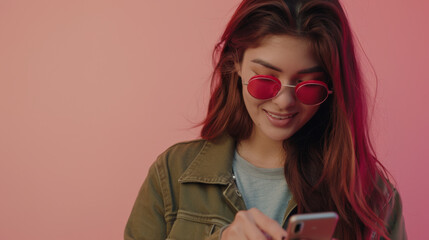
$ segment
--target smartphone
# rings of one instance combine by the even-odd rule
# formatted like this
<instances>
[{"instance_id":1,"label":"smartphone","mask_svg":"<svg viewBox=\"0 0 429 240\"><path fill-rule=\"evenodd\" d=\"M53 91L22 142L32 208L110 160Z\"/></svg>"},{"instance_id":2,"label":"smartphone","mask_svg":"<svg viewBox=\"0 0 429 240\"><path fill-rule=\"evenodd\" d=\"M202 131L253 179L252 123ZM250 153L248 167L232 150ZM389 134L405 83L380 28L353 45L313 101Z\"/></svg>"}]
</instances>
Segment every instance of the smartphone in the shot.
<instances>
[{"instance_id":1,"label":"smartphone","mask_svg":"<svg viewBox=\"0 0 429 240\"><path fill-rule=\"evenodd\" d=\"M298 239L303 240L331 240L333 234L338 220L338 215L334 212L322 212L320 213L314 213L296 214L290 217L287 229L288 237L289 240L294 240Z\"/></svg>"}]
</instances>

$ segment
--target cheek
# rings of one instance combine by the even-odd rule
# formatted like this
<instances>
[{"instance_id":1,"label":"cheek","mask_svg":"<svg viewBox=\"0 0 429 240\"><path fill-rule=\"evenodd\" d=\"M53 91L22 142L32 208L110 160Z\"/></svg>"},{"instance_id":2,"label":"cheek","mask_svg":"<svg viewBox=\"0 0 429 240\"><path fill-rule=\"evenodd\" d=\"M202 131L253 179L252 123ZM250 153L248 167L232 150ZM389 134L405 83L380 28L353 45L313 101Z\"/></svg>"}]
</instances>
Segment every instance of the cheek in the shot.
<instances>
[{"instance_id":1,"label":"cheek","mask_svg":"<svg viewBox=\"0 0 429 240\"><path fill-rule=\"evenodd\" d=\"M259 107L262 103L263 105L263 101L253 98L247 91L248 90L244 88L243 91L243 98L245 106L250 116L253 120L254 121L257 116Z\"/></svg>"},{"instance_id":2,"label":"cheek","mask_svg":"<svg viewBox=\"0 0 429 240\"><path fill-rule=\"evenodd\" d=\"M307 106L304 108L305 114L305 120L308 121L315 115L318 110L320 106Z\"/></svg>"},{"instance_id":3,"label":"cheek","mask_svg":"<svg viewBox=\"0 0 429 240\"><path fill-rule=\"evenodd\" d=\"M255 104L253 101L253 100L249 94L248 94L246 89L243 89L243 98L245 106L249 114L252 115L252 112L254 112L254 108Z\"/></svg>"}]
</instances>

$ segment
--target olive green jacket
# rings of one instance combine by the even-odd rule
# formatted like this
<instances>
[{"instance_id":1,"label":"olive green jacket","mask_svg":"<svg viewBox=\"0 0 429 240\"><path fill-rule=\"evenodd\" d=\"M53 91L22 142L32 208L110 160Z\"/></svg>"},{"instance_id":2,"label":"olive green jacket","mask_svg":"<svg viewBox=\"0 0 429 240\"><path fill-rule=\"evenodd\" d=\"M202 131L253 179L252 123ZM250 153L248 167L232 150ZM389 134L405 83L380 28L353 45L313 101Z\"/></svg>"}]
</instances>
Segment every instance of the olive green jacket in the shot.
<instances>
[{"instance_id":1,"label":"olive green jacket","mask_svg":"<svg viewBox=\"0 0 429 240\"><path fill-rule=\"evenodd\" d=\"M148 175L141 188L125 229L124 240L191 239L218 239L222 227L231 223L237 211L246 209L244 201L232 177L232 161L235 148L235 141L230 137L226 135L211 141L198 140L176 144L160 155L155 163L150 167ZM389 216L386 220L393 239L406 239L399 194L392 198ZM296 211L296 204L292 199L287 207L282 226L285 227L288 217Z\"/></svg>"}]
</instances>

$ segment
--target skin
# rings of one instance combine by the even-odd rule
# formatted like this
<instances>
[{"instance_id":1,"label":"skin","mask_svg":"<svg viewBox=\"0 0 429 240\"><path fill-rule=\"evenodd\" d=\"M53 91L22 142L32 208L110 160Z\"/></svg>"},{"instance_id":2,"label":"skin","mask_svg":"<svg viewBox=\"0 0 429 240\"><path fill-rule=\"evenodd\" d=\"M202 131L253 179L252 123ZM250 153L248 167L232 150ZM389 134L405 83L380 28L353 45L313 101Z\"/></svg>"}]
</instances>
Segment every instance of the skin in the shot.
<instances>
[{"instance_id":1,"label":"skin","mask_svg":"<svg viewBox=\"0 0 429 240\"><path fill-rule=\"evenodd\" d=\"M243 85L243 98L248 112L253 121L254 125L251 136L237 144L237 152L246 160L257 167L268 168L283 168L286 153L283 148L283 141L289 138L310 120L318 110L319 106L308 106L296 99L293 88L283 87L277 96L268 100L260 100L253 97L247 92L247 87ZM246 49L242 62L236 64L236 69L243 82L247 82L252 77L256 75L270 75L278 78L284 84L295 85L302 81L311 80L322 80L322 75L320 71L320 67L311 50L310 43L307 39L284 35L268 36L262 40L258 47ZM278 223L262 213L257 209L252 209L238 212L233 222L223 231L222 240L233 239L286 239L286 232ZM277 118L269 114L278 114ZM287 119L284 117L292 117Z\"/></svg>"}]
</instances>

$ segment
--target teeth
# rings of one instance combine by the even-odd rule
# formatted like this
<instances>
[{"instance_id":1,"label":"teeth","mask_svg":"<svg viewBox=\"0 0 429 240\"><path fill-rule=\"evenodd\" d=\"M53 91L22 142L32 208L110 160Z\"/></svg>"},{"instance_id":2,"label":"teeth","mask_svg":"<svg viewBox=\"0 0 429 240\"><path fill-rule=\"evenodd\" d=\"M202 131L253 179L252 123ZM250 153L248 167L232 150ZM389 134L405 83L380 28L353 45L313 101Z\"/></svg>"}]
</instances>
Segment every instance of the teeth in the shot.
<instances>
[{"instance_id":1,"label":"teeth","mask_svg":"<svg viewBox=\"0 0 429 240\"><path fill-rule=\"evenodd\" d=\"M285 117L280 116L272 114L272 113L267 112L270 116L281 120L291 118L294 116L292 115Z\"/></svg>"}]
</instances>

